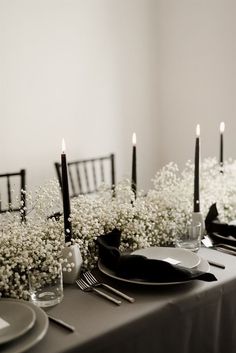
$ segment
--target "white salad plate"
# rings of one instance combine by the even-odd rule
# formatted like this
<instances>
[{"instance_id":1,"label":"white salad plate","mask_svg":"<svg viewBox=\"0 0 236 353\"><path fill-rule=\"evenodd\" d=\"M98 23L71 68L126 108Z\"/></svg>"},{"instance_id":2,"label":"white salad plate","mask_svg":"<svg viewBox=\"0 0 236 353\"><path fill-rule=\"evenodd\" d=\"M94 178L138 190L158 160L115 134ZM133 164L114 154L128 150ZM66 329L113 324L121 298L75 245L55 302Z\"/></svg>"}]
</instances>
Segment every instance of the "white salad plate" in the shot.
<instances>
[{"instance_id":1,"label":"white salad plate","mask_svg":"<svg viewBox=\"0 0 236 353\"><path fill-rule=\"evenodd\" d=\"M0 332L1 341L0 350L1 353L22 353L32 347L40 341L45 335L48 329L49 322L47 314L43 310L32 303L26 301L14 299L0 299L0 317L11 324L8 329L9 331L8 333L4 332L5 328L1 329ZM18 323L21 327L25 327L24 331L19 334L20 330L14 325L18 325ZM7 333L9 339L3 343L4 337ZM6 315L3 315L2 307L6 311ZM16 323L12 323L12 319L14 315Z\"/></svg>"},{"instance_id":2,"label":"white salad plate","mask_svg":"<svg viewBox=\"0 0 236 353\"><path fill-rule=\"evenodd\" d=\"M0 344L2 344L13 340L21 336L31 329L35 323L36 317L35 311L30 307L20 302L12 302L0 299L0 318L1 322L0 329Z\"/></svg>"}]
</instances>

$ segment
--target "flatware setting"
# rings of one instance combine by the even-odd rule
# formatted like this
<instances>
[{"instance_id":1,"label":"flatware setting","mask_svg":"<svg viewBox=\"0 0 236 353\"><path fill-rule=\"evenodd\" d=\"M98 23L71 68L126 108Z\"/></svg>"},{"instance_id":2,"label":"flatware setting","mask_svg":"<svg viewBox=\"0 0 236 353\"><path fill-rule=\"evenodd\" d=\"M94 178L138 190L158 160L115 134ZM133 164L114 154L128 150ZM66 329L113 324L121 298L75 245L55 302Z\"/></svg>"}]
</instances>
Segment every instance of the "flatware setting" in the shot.
<instances>
[{"instance_id":1,"label":"flatware setting","mask_svg":"<svg viewBox=\"0 0 236 353\"><path fill-rule=\"evenodd\" d=\"M122 302L107 294L95 288L87 283L82 279L81 278L77 280L76 279L76 283L81 290L87 292L93 292L109 300L117 305L120 305Z\"/></svg>"},{"instance_id":2,"label":"flatware setting","mask_svg":"<svg viewBox=\"0 0 236 353\"><path fill-rule=\"evenodd\" d=\"M203 243L205 247L220 251L231 255L236 256L236 248L233 246L227 244L221 243L214 243L210 237L208 236L210 235L206 235L205 235L203 240L202 238L202 243Z\"/></svg>"},{"instance_id":3,"label":"flatware setting","mask_svg":"<svg viewBox=\"0 0 236 353\"><path fill-rule=\"evenodd\" d=\"M88 283L90 285L94 287L103 287L109 290L119 296L123 298L132 303L136 300L134 298L129 296L113 287L105 283L98 281L90 271L88 271L83 274L83 275L85 279Z\"/></svg>"}]
</instances>

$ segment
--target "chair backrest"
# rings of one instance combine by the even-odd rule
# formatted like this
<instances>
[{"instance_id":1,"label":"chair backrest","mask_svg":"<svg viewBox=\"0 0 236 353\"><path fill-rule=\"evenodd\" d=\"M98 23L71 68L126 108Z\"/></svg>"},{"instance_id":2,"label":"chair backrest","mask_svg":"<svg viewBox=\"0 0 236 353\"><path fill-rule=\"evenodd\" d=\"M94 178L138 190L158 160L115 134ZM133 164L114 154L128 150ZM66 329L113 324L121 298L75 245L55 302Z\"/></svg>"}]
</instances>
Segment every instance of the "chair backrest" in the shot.
<instances>
[{"instance_id":1,"label":"chair backrest","mask_svg":"<svg viewBox=\"0 0 236 353\"><path fill-rule=\"evenodd\" d=\"M109 154L111 155L106 156L87 159L67 162L68 168L68 176L70 193L70 197L75 197L82 194L89 194L97 192L99 187L103 183L105 183L113 188L115 185L115 158L114 154ZM60 186L62 186L61 167L61 163L55 163L56 171Z\"/></svg>"},{"instance_id":2,"label":"chair backrest","mask_svg":"<svg viewBox=\"0 0 236 353\"><path fill-rule=\"evenodd\" d=\"M26 205L26 197L25 193L26 183L26 173L25 169L21 169L19 172L0 174L0 213L13 212L19 212L21 217L21 221L25 221L26 215L25 207Z\"/></svg>"}]
</instances>

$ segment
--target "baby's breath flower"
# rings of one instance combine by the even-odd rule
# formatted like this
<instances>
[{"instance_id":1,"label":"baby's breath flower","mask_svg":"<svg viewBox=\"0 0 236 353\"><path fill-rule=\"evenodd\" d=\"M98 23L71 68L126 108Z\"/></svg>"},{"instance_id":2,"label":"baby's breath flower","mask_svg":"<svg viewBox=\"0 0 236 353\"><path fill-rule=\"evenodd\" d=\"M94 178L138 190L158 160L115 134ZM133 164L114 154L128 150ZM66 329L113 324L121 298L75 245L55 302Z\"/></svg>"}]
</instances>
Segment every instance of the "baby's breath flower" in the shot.
<instances>
[{"instance_id":1,"label":"baby's breath flower","mask_svg":"<svg viewBox=\"0 0 236 353\"><path fill-rule=\"evenodd\" d=\"M181 173L175 163L170 163L157 172L153 180L153 188L145 195L143 191L138 192L136 200L130 186L130 181L126 179L116 185L114 198L113 192L104 184L95 196L82 195L71 200L71 208L72 234L71 244L76 244L80 246L84 269L91 269L96 266L98 259L98 252L94 241L102 234L107 233L116 228L122 231L120 251L131 251L141 248L168 245L173 243L176 233L183 230L185 226L191 219L193 204L193 184L194 166L189 160ZM28 268L49 268L51 275L54 276L54 271L58 263L62 264L63 271L71 272L74 267L74 263L70 263L65 259L61 259L61 253L64 246L64 230L63 217L57 217L62 212L61 193L57 181L50 181L48 185L39 188L34 195L27 193L27 223L19 223L19 217L10 212L0 217L0 297L4 296L27 299L29 295L28 288ZM219 165L217 159L209 158L202 161L200 177L200 196L201 210L205 218L210 206L216 202L221 221L227 222L236 218L236 161L226 161L224 165L224 173L220 173Z\"/></svg>"}]
</instances>

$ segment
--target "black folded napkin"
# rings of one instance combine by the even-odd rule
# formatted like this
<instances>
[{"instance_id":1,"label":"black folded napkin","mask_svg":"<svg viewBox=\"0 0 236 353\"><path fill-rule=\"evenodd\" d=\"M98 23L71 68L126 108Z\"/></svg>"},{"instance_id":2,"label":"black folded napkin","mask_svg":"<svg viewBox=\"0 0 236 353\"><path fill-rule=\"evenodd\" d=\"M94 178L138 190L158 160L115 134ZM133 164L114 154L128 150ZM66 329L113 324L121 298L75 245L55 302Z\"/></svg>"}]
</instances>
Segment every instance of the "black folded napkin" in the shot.
<instances>
[{"instance_id":1,"label":"black folded napkin","mask_svg":"<svg viewBox=\"0 0 236 353\"><path fill-rule=\"evenodd\" d=\"M143 281L164 283L167 282L174 282L187 281L197 279L210 282L217 280L213 274L200 271L196 269L187 269L178 265L178 266L172 265L165 261L159 260L149 259L141 255L133 255L121 254L119 249L121 232L115 228L112 232L99 236L96 241L99 251L99 257L101 261L106 267L115 272L117 276L127 279L133 279Z\"/></svg>"},{"instance_id":2,"label":"black folded napkin","mask_svg":"<svg viewBox=\"0 0 236 353\"><path fill-rule=\"evenodd\" d=\"M205 226L208 234L216 233L222 236L227 237L231 236L235 238L236 238L236 226L234 225L230 225L226 223L220 222L218 218L218 212L217 207L215 202L210 208L205 220Z\"/></svg>"}]
</instances>

